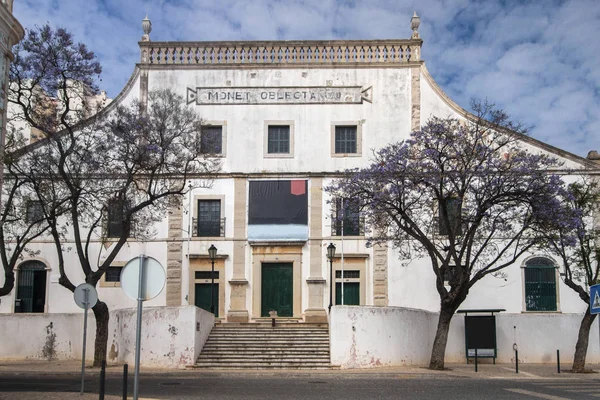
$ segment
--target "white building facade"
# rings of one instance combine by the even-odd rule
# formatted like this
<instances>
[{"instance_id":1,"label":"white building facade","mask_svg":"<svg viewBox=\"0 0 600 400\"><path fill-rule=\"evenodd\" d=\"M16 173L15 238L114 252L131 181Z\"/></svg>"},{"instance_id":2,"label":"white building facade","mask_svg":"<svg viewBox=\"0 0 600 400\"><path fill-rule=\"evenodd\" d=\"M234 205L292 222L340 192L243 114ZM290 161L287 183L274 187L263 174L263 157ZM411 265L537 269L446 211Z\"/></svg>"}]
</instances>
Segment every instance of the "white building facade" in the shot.
<instances>
[{"instance_id":1,"label":"white building facade","mask_svg":"<svg viewBox=\"0 0 600 400\"><path fill-rule=\"evenodd\" d=\"M413 37L405 40L240 42L152 42L148 20L140 47L140 60L126 86L107 108L140 100L146 104L150 90L173 89L206 120L206 150L222 161L222 168L211 188L193 188L157 227L157 235L148 241L130 239L99 286L99 296L111 310L136 306L120 289L119 276L122 266L141 253L157 259L167 269L166 289L147 305L162 306L196 305L208 309L212 301L215 316L223 322L254 322L269 317L269 311L277 311L279 317L300 322L327 322L330 294L334 304L401 307L439 311L439 297L435 288L435 277L427 259L402 260L392 246L367 246L363 219L350 212L345 226L332 217L342 209L351 212L352 205L333 200L323 189L344 169L369 165L372 150L406 138L432 116L464 118L467 112L447 97L431 77L420 57L422 42L418 33L418 21L413 17ZM506 309L507 313L582 313L586 308L576 294L562 283L557 262L544 253L532 253L508 269L502 278L486 277L472 289L462 308ZM58 284L59 273L51 242L36 244L41 252L17 267L17 288L0 303L0 313L26 312L21 307L26 296L39 307L34 312L56 313L79 312L70 292ZM561 157L567 168L584 169L591 166L589 161L524 136L522 145ZM35 287L19 281L19 272L32 261L38 266ZM69 276L76 285L84 280L74 252L66 262ZM332 242L336 247L332 274L326 248ZM543 270L535 282L528 278L527 268ZM96 258L101 261L108 250L98 241ZM214 244L218 254L212 262L207 251ZM531 293L543 286L544 298Z\"/></svg>"}]
</instances>

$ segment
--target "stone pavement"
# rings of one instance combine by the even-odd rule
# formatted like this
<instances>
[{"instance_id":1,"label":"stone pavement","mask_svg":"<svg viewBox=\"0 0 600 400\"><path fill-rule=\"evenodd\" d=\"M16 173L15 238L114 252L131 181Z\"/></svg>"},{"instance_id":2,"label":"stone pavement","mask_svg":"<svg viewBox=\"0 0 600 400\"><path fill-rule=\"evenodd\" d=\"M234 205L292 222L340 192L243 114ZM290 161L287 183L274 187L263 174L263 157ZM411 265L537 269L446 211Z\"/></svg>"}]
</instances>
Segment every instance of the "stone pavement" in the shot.
<instances>
[{"instance_id":1,"label":"stone pavement","mask_svg":"<svg viewBox=\"0 0 600 400\"><path fill-rule=\"evenodd\" d=\"M425 377L431 379L440 378L465 377L482 379L547 380L600 379L600 373L584 374L575 374L568 372L571 364L564 364L559 375L556 364L519 364L519 374L516 373L514 364L492 364L487 361L479 365L476 373L474 364L446 364L447 369L443 371L432 371L424 367L413 366L393 367L384 367L369 369L311 370L230 370L184 369L180 370L151 368L141 368L140 374L147 375L190 377L209 373L222 378L230 377L304 377L308 376L349 378L354 377L368 377L372 379L382 378ZM0 377L8 377L12 375L45 376L72 374L79 377L81 369L80 361L70 360L64 361L17 360L19 361L0 361ZM0 400L36 400L71 399L90 400L99 398L97 393L87 393L82 396L78 393L55 392L51 393L31 392L3 392L0 387ZM107 376L121 376L123 369L122 365L109 365L106 370ZM86 368L86 377L94 379L99 377L100 372L99 368ZM600 372L600 364L591 364L586 367ZM105 400L120 400L122 397L105 395ZM129 379L133 380L133 366L129 367Z\"/></svg>"}]
</instances>

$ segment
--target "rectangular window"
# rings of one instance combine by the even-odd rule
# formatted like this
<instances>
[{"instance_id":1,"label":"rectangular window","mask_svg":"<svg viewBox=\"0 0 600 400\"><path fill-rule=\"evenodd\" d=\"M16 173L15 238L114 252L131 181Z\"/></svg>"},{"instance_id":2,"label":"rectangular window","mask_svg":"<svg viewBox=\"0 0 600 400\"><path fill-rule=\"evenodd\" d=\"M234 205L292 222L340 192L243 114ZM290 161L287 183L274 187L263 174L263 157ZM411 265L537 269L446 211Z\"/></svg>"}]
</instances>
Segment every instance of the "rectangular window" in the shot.
<instances>
[{"instance_id":1,"label":"rectangular window","mask_svg":"<svg viewBox=\"0 0 600 400\"><path fill-rule=\"evenodd\" d=\"M110 199L108 205L107 237L112 238L118 238L122 236L124 227L124 222L126 214L126 201L119 199Z\"/></svg>"},{"instance_id":2,"label":"rectangular window","mask_svg":"<svg viewBox=\"0 0 600 400\"><path fill-rule=\"evenodd\" d=\"M198 200L197 236L202 237L217 237L221 236L221 200Z\"/></svg>"},{"instance_id":3,"label":"rectangular window","mask_svg":"<svg viewBox=\"0 0 600 400\"><path fill-rule=\"evenodd\" d=\"M268 154L290 154L290 125L268 125Z\"/></svg>"},{"instance_id":4,"label":"rectangular window","mask_svg":"<svg viewBox=\"0 0 600 400\"><path fill-rule=\"evenodd\" d=\"M358 199L344 199L338 198L335 202L335 212L333 218L333 226L334 230L333 234L336 236L358 236L362 234L359 203Z\"/></svg>"},{"instance_id":5,"label":"rectangular window","mask_svg":"<svg viewBox=\"0 0 600 400\"><path fill-rule=\"evenodd\" d=\"M219 155L223 154L222 142L223 140L223 126L203 126L201 132L201 154L208 154Z\"/></svg>"},{"instance_id":6,"label":"rectangular window","mask_svg":"<svg viewBox=\"0 0 600 400\"><path fill-rule=\"evenodd\" d=\"M105 282L120 282L120 275L123 268L122 266L109 266L107 272L106 270L105 278Z\"/></svg>"},{"instance_id":7,"label":"rectangular window","mask_svg":"<svg viewBox=\"0 0 600 400\"><path fill-rule=\"evenodd\" d=\"M344 278L347 279L360 279L360 270L344 270ZM342 271L340 270L336 270L335 273L336 275L336 279L341 279L342 275Z\"/></svg>"},{"instance_id":8,"label":"rectangular window","mask_svg":"<svg viewBox=\"0 0 600 400\"><path fill-rule=\"evenodd\" d=\"M214 275L213 275L212 271L195 271L195 279L212 279L211 276L214 276L215 281L216 280L219 279L219 271L214 271Z\"/></svg>"},{"instance_id":9,"label":"rectangular window","mask_svg":"<svg viewBox=\"0 0 600 400\"><path fill-rule=\"evenodd\" d=\"M462 200L457 197L450 197L445 199L444 203L438 209L439 216L438 217L439 222L438 227L440 235L448 235L451 229L454 235L462 235L462 221L461 217L462 209ZM448 218L448 224L446 224L443 214L442 206L445 208Z\"/></svg>"},{"instance_id":10,"label":"rectangular window","mask_svg":"<svg viewBox=\"0 0 600 400\"><path fill-rule=\"evenodd\" d=\"M357 126L335 126L335 154L357 154Z\"/></svg>"},{"instance_id":11,"label":"rectangular window","mask_svg":"<svg viewBox=\"0 0 600 400\"><path fill-rule=\"evenodd\" d=\"M44 217L44 213L43 206L41 202L36 200L29 200L26 204L26 223L33 223L39 221Z\"/></svg>"}]
</instances>

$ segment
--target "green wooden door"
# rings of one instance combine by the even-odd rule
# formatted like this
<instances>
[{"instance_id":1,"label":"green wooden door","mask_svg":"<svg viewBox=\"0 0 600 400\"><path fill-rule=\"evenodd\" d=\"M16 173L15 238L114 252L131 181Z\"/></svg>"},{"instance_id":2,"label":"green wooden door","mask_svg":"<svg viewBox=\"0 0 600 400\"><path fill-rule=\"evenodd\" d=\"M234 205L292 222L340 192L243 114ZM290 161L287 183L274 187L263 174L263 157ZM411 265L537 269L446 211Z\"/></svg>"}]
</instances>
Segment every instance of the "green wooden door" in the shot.
<instances>
[{"instance_id":1,"label":"green wooden door","mask_svg":"<svg viewBox=\"0 0 600 400\"><path fill-rule=\"evenodd\" d=\"M198 307L210 312L210 307L211 303L210 299L211 291L211 283L195 283L195 305ZM219 317L219 284L215 282L214 287L213 299L214 307L214 313L215 317Z\"/></svg>"},{"instance_id":2,"label":"green wooden door","mask_svg":"<svg viewBox=\"0 0 600 400\"><path fill-rule=\"evenodd\" d=\"M280 317L293 317L293 263L262 263L262 270L261 317L269 317L269 311L275 310Z\"/></svg>"},{"instance_id":3,"label":"green wooden door","mask_svg":"<svg viewBox=\"0 0 600 400\"><path fill-rule=\"evenodd\" d=\"M360 305L360 282L344 282L344 305ZM341 283L337 281L336 286L336 305L340 305L342 292Z\"/></svg>"}]
</instances>

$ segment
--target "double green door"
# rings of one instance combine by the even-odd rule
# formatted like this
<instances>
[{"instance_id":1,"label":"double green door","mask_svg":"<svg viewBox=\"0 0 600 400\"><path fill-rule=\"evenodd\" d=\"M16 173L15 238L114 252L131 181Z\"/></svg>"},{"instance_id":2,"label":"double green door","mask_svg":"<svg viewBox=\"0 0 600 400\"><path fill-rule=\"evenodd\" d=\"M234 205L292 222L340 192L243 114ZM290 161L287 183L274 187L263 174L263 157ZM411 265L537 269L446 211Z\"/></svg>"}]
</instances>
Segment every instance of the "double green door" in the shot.
<instances>
[{"instance_id":1,"label":"double green door","mask_svg":"<svg viewBox=\"0 0 600 400\"><path fill-rule=\"evenodd\" d=\"M271 310L277 311L277 315L281 317L293 317L293 263L262 263L262 270L261 308L261 317L268 317Z\"/></svg>"},{"instance_id":2,"label":"double green door","mask_svg":"<svg viewBox=\"0 0 600 400\"><path fill-rule=\"evenodd\" d=\"M343 288L344 300L343 305L360 305L360 282L344 282ZM336 296L336 305L341 305L342 293L342 286L341 282L337 282L336 285L335 298Z\"/></svg>"},{"instance_id":3,"label":"double green door","mask_svg":"<svg viewBox=\"0 0 600 400\"><path fill-rule=\"evenodd\" d=\"M198 307L210 312L211 300L211 283L195 283L195 305ZM219 318L219 284L215 282L213 289L213 294L214 316Z\"/></svg>"}]
</instances>

